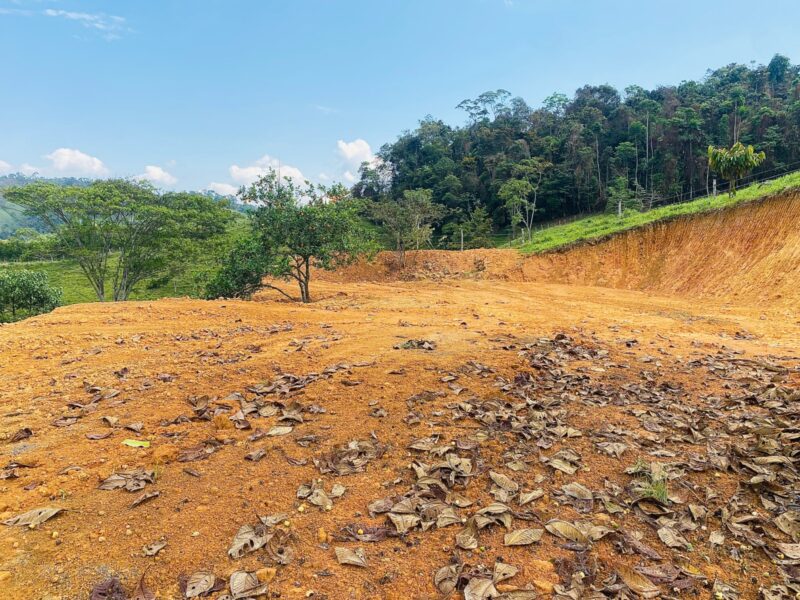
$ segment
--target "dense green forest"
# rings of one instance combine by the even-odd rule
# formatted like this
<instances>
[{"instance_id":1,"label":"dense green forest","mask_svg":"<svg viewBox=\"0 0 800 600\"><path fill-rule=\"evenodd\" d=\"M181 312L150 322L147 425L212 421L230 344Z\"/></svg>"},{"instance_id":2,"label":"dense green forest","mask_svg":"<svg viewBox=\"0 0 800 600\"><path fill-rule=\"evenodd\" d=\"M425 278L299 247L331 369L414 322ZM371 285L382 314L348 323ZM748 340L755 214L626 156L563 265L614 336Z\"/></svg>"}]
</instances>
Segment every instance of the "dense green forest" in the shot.
<instances>
[{"instance_id":1,"label":"dense green forest","mask_svg":"<svg viewBox=\"0 0 800 600\"><path fill-rule=\"evenodd\" d=\"M800 67L778 54L766 65L731 65L708 72L703 81L689 81L648 90L632 85L622 92L609 85L587 85L577 90L572 98L556 92L537 108L501 89L458 104L467 114L466 125L453 127L428 115L415 130L405 132L395 141L382 146L374 163L362 165L354 193L359 197L400 199L406 191L423 188L431 191L433 201L450 209L437 225L444 232L449 224L465 221L479 205L490 214L495 227L506 227L511 219L501 192L505 183L522 175L535 184L537 222L601 211L611 204L609 198L624 196L643 209L710 193L715 174L708 169L707 146L730 146L738 141L766 152L766 161L751 175L755 177L792 170L800 165Z\"/></svg>"}]
</instances>

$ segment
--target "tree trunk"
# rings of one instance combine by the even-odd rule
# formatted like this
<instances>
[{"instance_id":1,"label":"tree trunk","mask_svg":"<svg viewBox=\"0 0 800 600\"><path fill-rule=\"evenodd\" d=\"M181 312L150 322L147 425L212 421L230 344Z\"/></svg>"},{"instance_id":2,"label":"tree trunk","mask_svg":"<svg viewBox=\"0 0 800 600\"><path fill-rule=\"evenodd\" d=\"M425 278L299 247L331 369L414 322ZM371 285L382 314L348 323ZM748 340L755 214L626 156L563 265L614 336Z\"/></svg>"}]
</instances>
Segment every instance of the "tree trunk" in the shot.
<instances>
[{"instance_id":1,"label":"tree trunk","mask_svg":"<svg viewBox=\"0 0 800 600\"><path fill-rule=\"evenodd\" d=\"M304 303L308 303L311 301L310 294L310 259L305 259L301 267L301 278L300 282L301 300Z\"/></svg>"},{"instance_id":2,"label":"tree trunk","mask_svg":"<svg viewBox=\"0 0 800 600\"><path fill-rule=\"evenodd\" d=\"M601 169L600 165L599 152L599 141L596 135L595 137L596 147L596 163L597 169L598 187L598 191L601 201L605 200L604 199L604 192L602 184Z\"/></svg>"}]
</instances>

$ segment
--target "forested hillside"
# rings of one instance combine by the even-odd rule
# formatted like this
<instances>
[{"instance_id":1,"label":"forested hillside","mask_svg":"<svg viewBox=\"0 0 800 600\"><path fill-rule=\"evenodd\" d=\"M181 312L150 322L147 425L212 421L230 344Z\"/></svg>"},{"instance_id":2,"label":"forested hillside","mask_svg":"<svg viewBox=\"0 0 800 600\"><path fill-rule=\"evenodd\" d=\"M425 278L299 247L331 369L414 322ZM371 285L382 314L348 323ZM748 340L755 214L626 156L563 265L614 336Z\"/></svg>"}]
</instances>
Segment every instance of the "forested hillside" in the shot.
<instances>
[{"instance_id":1,"label":"forested hillside","mask_svg":"<svg viewBox=\"0 0 800 600\"><path fill-rule=\"evenodd\" d=\"M766 160L752 176L786 172L800 164L800 67L778 54L766 66L733 64L709 72L702 81L689 81L648 90L634 85L620 91L609 85L588 85L578 89L571 98L559 93L550 96L537 108L501 89L458 104L467 115L466 125L456 128L428 115L415 130L405 132L394 142L383 145L375 162L362 165L356 196L400 198L405 190L424 188L432 190L434 201L451 209L442 223L463 221L479 204L488 210L496 226L507 226L510 218L500 191L506 182L522 176L535 183L537 222L605 209L610 199L622 198L644 208L711 192L714 174L709 172L707 153L708 145L728 146L738 141L766 152Z\"/></svg>"}]
</instances>

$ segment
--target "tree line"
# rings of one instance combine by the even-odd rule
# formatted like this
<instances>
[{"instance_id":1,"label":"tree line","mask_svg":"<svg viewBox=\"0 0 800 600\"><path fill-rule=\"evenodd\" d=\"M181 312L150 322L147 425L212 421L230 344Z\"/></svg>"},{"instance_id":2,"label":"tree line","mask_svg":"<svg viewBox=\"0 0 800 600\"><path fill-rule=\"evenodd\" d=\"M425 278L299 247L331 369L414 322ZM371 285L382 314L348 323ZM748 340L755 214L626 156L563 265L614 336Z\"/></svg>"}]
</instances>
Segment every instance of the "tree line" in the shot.
<instances>
[{"instance_id":1,"label":"tree line","mask_svg":"<svg viewBox=\"0 0 800 600\"><path fill-rule=\"evenodd\" d=\"M205 284L205 297L247 297L266 286L294 300L294 294L273 283L276 279L294 282L301 302L312 301L311 280L314 269L335 269L383 247L394 249L403 268L406 250L431 247L468 248L491 246L494 230L511 225L530 242L536 222L585 212L643 210L661 201L710 191L712 176L725 177L732 195L738 181L754 169L764 171L795 167L800 160L800 69L778 54L765 66L732 65L710 72L704 80L648 91L633 85L623 95L610 86L583 86L572 99L555 93L537 110L500 89L460 103L469 117L465 127L452 127L428 117L417 128L382 147L375 161L361 165L359 181L352 187L300 184L271 170L238 192L236 201L192 192L161 192L146 182L120 179L90 181L52 182L37 179L4 189L5 199L19 207L47 233L28 230L1 244L5 254L63 256L76 261L100 301L128 299L133 289L147 281L170 280L203 254L212 256L216 268ZM0 313L29 314L53 308L61 299L44 278L27 274L7 275L0 293Z\"/></svg>"},{"instance_id":2,"label":"tree line","mask_svg":"<svg viewBox=\"0 0 800 600\"><path fill-rule=\"evenodd\" d=\"M714 176L723 174L709 161L708 146L729 148L741 144L745 153L751 144L765 154L754 174L793 169L800 163L800 67L778 54L766 65L733 64L708 72L703 81L689 81L648 90L634 84L622 92L609 85L584 85L570 98L560 93L550 95L538 109L504 90L491 91L458 104L468 117L465 126L451 126L428 115L414 131L407 131L380 149L374 162L361 164L360 178L352 190L356 196L379 202L406 202L407 193L427 189L432 203L441 208L435 217L435 241L443 247L456 247L464 227L471 230L477 221L484 228L487 214L493 229L515 226L529 233L535 223L587 213L624 208L648 208L656 204L712 193Z\"/></svg>"}]
</instances>

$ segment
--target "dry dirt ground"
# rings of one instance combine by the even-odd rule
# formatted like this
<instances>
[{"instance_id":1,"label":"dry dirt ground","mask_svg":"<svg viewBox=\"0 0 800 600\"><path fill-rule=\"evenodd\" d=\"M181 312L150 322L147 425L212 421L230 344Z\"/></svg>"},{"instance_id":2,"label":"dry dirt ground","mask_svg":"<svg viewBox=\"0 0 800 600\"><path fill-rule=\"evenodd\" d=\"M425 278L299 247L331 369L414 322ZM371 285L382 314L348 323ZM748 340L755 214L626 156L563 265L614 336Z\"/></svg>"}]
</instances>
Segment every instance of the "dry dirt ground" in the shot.
<instances>
[{"instance_id":1,"label":"dry dirt ground","mask_svg":"<svg viewBox=\"0 0 800 600\"><path fill-rule=\"evenodd\" d=\"M38 527L5 526L0 532L2 598L87 598L94 585L116 575L131 596L142 574L157 598L182 598L178 577L204 570L225 581L236 570L255 571L268 583L268 598L438 598L434 574L454 561L458 589L484 581L497 560L519 571L495 586L499 594L532 587L541 598L560 592L587 598L593 588L613 598L642 583L627 567L641 567L664 596L711 597L756 597L759 589L782 584L795 567L776 558L776 544L797 542L796 521L781 532L772 519L796 507L797 410L785 394L798 388L798 317L785 309L737 308L611 289L489 281L451 280L437 282L317 284L318 301L306 307L264 298L257 302L176 300L68 307L0 330L0 428L5 479L0 482L2 520L45 506L64 510ZM477 533L477 548L459 548L476 512L496 501L493 491L511 511L510 529L543 529L553 518L597 527L566 540L546 529L540 540L527 546L504 546L504 524L490 523ZM460 522L439 528L425 515L401 537L386 514L369 515L370 502L405 496L443 502L466 497L472 505L453 508ZM279 523L261 533L277 542L232 559L228 553L239 528L280 512ZM357 455L349 465L363 471L340 475L314 465L342 466L334 449L353 440L365 441L382 451ZM667 499L636 503L652 462L667 465ZM136 469L153 472L153 481L137 491L97 489L110 475ZM748 481L756 474L750 456L784 456L780 462L756 461L772 475L773 494ZM336 548L363 549L368 567L338 564ZM299 486L322 482L321 508L297 495ZM267 417L240 413L240 398L258 401ZM288 425L292 432L249 441L255 432ZM394 348L409 340L429 340L434 350ZM375 533L380 541L352 541L341 530L351 525L354 535ZM672 549L658 535L664 526L679 536ZM451 455L467 459L455 469L437 468ZM144 556L143 547L162 541L167 545L153 557ZM150 441L149 449L123 446L125 439ZM568 448L567 465L547 461ZM33 434L14 443L10 438L25 427ZM329 498L335 483L347 488L341 497ZM149 492L160 493L135 507L131 503ZM259 461L244 458L259 448L266 452ZM759 448L764 436L777 440L772 447ZM278 390L257 387L278 380Z\"/></svg>"},{"instance_id":2,"label":"dry dirt ground","mask_svg":"<svg viewBox=\"0 0 800 600\"><path fill-rule=\"evenodd\" d=\"M339 599L530 598L796 598L800 565L800 486L798 482L800 312L786 297L729 303L719 298L541 282L537 265L520 269L518 254L493 252L415 257L415 281L392 281L361 269L315 282L316 301L304 307L264 294L254 302L174 300L72 306L0 329L0 523L0 599L317 598Z\"/></svg>"}]
</instances>

